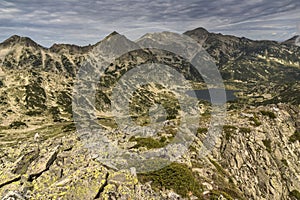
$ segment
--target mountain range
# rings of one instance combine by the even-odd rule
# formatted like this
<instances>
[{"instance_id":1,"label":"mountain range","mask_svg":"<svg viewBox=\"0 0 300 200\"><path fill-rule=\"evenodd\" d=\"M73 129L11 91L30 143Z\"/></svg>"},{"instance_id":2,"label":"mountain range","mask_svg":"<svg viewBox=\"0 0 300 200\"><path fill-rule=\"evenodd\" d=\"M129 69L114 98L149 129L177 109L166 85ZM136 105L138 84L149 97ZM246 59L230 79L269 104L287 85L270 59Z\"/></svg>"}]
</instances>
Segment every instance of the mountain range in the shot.
<instances>
[{"instance_id":1,"label":"mountain range","mask_svg":"<svg viewBox=\"0 0 300 200\"><path fill-rule=\"evenodd\" d=\"M236 91L237 99L227 102L227 115L224 122L221 136L217 138L212 151L206 157L200 157L199 153L209 129L212 108L213 104L200 99L198 103L200 120L193 142L182 157L159 170L137 174L129 170L118 170L98 160L105 152L99 152L98 147L86 148L85 143L98 141L90 134L81 136L76 133L79 124L74 124L74 116L91 115L88 110L73 110L72 103L79 71L90 61L92 74L104 72L98 82L86 89L95 89L95 106L91 110L96 112L95 117L106 136L128 151L145 152L171 144L180 123L180 107L175 95L159 84L147 84L139 88L138 92L129 95L129 116L144 130L144 135L135 137L139 132L129 127L124 130L118 129L118 123L111 112L113 88L125 73L140 65L158 63L171 66L185 77L195 90L207 89L203 78L191 63L182 57L171 52L153 48L141 48L145 42L158 42L165 37L167 33L160 33L158 40L154 40L154 34L149 33L133 42L115 31L96 44L85 46L80 46L69 44L55 44L48 48L42 46L29 38L15 35L0 43L0 170L0 197L22 199L272 199L300 199L300 151L300 94L300 47L296 45L299 36L280 42L263 40L259 41L216 33L210 33L202 27L182 33L200 45L211 58L222 76L225 89ZM156 132L154 136L147 132L147 126L153 122L149 114L154 105L162 105L166 111L157 115L157 122L165 121L161 131ZM104 58L111 49L122 55L103 67L94 63ZM78 95L78 101L92 103L88 97ZM181 49L187 49L179 39L176 43ZM124 49L133 49L122 54ZM189 110L191 116L196 111Z\"/></svg>"}]
</instances>

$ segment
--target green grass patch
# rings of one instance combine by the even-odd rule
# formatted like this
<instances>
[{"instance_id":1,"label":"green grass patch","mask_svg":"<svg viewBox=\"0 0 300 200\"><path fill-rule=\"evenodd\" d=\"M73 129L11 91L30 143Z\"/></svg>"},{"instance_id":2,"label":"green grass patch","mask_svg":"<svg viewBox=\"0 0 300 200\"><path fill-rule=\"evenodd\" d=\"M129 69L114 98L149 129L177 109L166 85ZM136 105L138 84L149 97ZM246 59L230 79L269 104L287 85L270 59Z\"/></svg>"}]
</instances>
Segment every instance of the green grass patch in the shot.
<instances>
[{"instance_id":1,"label":"green grass patch","mask_svg":"<svg viewBox=\"0 0 300 200\"><path fill-rule=\"evenodd\" d=\"M27 112L26 111L26 115L31 116L37 116L42 114L44 112L42 111L35 110L31 110Z\"/></svg>"},{"instance_id":2,"label":"green grass patch","mask_svg":"<svg viewBox=\"0 0 300 200\"><path fill-rule=\"evenodd\" d=\"M240 127L239 130L241 133L250 133L251 131L251 129L247 127Z\"/></svg>"},{"instance_id":3,"label":"green grass patch","mask_svg":"<svg viewBox=\"0 0 300 200\"><path fill-rule=\"evenodd\" d=\"M58 107L56 106L52 106L54 107L50 107L49 110L49 111L51 114L54 122L60 122L63 120L61 119L60 118L60 112Z\"/></svg>"},{"instance_id":4,"label":"green grass patch","mask_svg":"<svg viewBox=\"0 0 300 200\"><path fill-rule=\"evenodd\" d=\"M300 132L297 131L296 130L292 136L290 136L289 141L293 143L294 142L299 141L300 143Z\"/></svg>"},{"instance_id":5,"label":"green grass patch","mask_svg":"<svg viewBox=\"0 0 300 200\"><path fill-rule=\"evenodd\" d=\"M20 121L16 121L14 122L13 122L8 126L12 129L16 129L24 127L28 127L26 123Z\"/></svg>"},{"instance_id":6,"label":"green grass patch","mask_svg":"<svg viewBox=\"0 0 300 200\"><path fill-rule=\"evenodd\" d=\"M223 175L227 175L227 173L218 163L213 160L209 159L210 161L215 167L219 173Z\"/></svg>"},{"instance_id":7,"label":"green grass patch","mask_svg":"<svg viewBox=\"0 0 300 200\"><path fill-rule=\"evenodd\" d=\"M276 117L275 113L274 113L270 111L267 111L263 110L261 111L260 111L262 115L267 116L272 119L275 119Z\"/></svg>"},{"instance_id":8,"label":"green grass patch","mask_svg":"<svg viewBox=\"0 0 300 200\"><path fill-rule=\"evenodd\" d=\"M8 128L7 126L0 126L0 131L5 130L9 129Z\"/></svg>"},{"instance_id":9,"label":"green grass patch","mask_svg":"<svg viewBox=\"0 0 300 200\"><path fill-rule=\"evenodd\" d=\"M253 122L255 126L260 126L262 124L256 116L252 117L250 117L250 121L252 121Z\"/></svg>"},{"instance_id":10,"label":"green grass patch","mask_svg":"<svg viewBox=\"0 0 300 200\"><path fill-rule=\"evenodd\" d=\"M187 197L190 192L194 195L200 198L201 198L202 194L202 189L198 181L194 176L193 172L186 165L177 163L173 163L159 170L145 173L138 174L138 178L140 182L145 183L151 181L151 185L154 190L171 189L175 191L175 192L183 197Z\"/></svg>"},{"instance_id":11,"label":"green grass patch","mask_svg":"<svg viewBox=\"0 0 300 200\"><path fill-rule=\"evenodd\" d=\"M288 167L288 164L286 159L282 159L281 161L284 165Z\"/></svg>"},{"instance_id":12,"label":"green grass patch","mask_svg":"<svg viewBox=\"0 0 300 200\"><path fill-rule=\"evenodd\" d=\"M221 195L227 199L228 200L234 200L230 195L222 191L216 190L212 190L211 193L210 200L219 200Z\"/></svg>"},{"instance_id":13,"label":"green grass patch","mask_svg":"<svg viewBox=\"0 0 300 200\"><path fill-rule=\"evenodd\" d=\"M110 118L106 118L108 117L104 118L97 118L100 125L105 126L103 127L108 127L114 129L112 128L117 128L118 126L114 119Z\"/></svg>"},{"instance_id":14,"label":"green grass patch","mask_svg":"<svg viewBox=\"0 0 300 200\"><path fill-rule=\"evenodd\" d=\"M237 128L237 127L230 125L224 125L223 128L223 132L224 130L226 140L229 140L231 138L232 134Z\"/></svg>"},{"instance_id":15,"label":"green grass patch","mask_svg":"<svg viewBox=\"0 0 300 200\"><path fill-rule=\"evenodd\" d=\"M76 131L76 127L74 123L70 123L62 127L62 131L65 132L75 132Z\"/></svg>"},{"instance_id":16,"label":"green grass patch","mask_svg":"<svg viewBox=\"0 0 300 200\"><path fill-rule=\"evenodd\" d=\"M33 140L36 133L39 133L41 142L42 141L44 141L48 139L52 139L64 136L65 135L71 133L69 132L74 132L74 126L72 122L66 122L62 123L56 123L52 125L50 125L42 126L36 129L28 131L25 130L21 132L19 130L17 134L16 135L13 129L3 130L3 137L1 137L1 141L7 143L3 143L7 146L13 146L19 142L28 142ZM2 146L1 142L0 144L0 148Z\"/></svg>"},{"instance_id":17,"label":"green grass patch","mask_svg":"<svg viewBox=\"0 0 300 200\"><path fill-rule=\"evenodd\" d=\"M200 134L204 134L208 132L208 129L204 127L200 127L197 129L197 133Z\"/></svg>"},{"instance_id":18,"label":"green grass patch","mask_svg":"<svg viewBox=\"0 0 300 200\"><path fill-rule=\"evenodd\" d=\"M144 138L139 138L133 137L128 140L131 142L136 142L138 143L131 148L135 148L146 147L148 149L162 148L163 147L166 145L166 139L167 138L163 137L159 140L156 140L150 137Z\"/></svg>"},{"instance_id":19,"label":"green grass patch","mask_svg":"<svg viewBox=\"0 0 300 200\"><path fill-rule=\"evenodd\" d=\"M266 148L266 149L270 154L271 152L271 140L269 139L265 139L267 140L262 140L263 143Z\"/></svg>"},{"instance_id":20,"label":"green grass patch","mask_svg":"<svg viewBox=\"0 0 300 200\"><path fill-rule=\"evenodd\" d=\"M292 190L289 194L290 197L293 197L297 199L298 200L300 199L300 192L297 190Z\"/></svg>"}]
</instances>

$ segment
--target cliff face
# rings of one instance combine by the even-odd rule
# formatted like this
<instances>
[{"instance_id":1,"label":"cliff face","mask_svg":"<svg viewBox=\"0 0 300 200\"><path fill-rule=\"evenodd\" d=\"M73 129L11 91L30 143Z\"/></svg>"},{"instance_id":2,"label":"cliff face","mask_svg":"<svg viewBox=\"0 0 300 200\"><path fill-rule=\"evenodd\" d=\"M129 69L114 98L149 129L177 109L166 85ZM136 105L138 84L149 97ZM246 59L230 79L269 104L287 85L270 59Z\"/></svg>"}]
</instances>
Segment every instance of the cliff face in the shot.
<instances>
[{"instance_id":1,"label":"cliff face","mask_svg":"<svg viewBox=\"0 0 300 200\"><path fill-rule=\"evenodd\" d=\"M136 66L157 63L170 66L181 74L197 89L203 89L205 85L202 77L188 61L173 53L156 49L140 48L145 42L160 42L154 40L154 35L148 34L134 42L114 33L95 45L83 47L72 45L54 45L50 48L44 48L28 38L13 36L0 44L0 170L0 196L4 199L11 197L18 199L194 199L288 199L296 200L300 198L300 134L300 98L299 94L300 86L299 48L290 42L254 41L244 38L211 33L201 28L184 33L199 42L214 60L223 78L226 89L234 89L238 98L227 103L227 115L222 126L222 134L217 139L212 150L208 155L202 156L201 151L207 140L212 108L211 104L202 100L198 101L200 122L192 143L184 154L169 165L155 171L136 173L135 169L119 170L101 161L102 157L112 152L105 152L100 146L101 137L105 136L126 151L142 153L168 146L172 148L175 137L180 125L180 107L176 98L176 94L159 84L146 84L128 96L130 115L134 122L143 128L137 130L129 126L121 130L115 115L110 112L113 88L120 78ZM78 134L78 124L74 125L74 115L90 115L89 111L72 111L72 99L78 71L87 60L94 62L109 51L115 44L119 44L116 54L124 49L134 49L110 63L98 83L89 87L96 90L94 112L97 123L101 126L101 132ZM163 125L162 129L154 133L146 128L154 121ZM90 103L88 97L76 95L80 101ZM93 73L100 72L103 66L93 65ZM176 41L176 45L183 45L180 41ZM164 112L157 111L162 106ZM197 111L189 110L191 115ZM154 118L148 117L151 112Z\"/></svg>"},{"instance_id":2,"label":"cliff face","mask_svg":"<svg viewBox=\"0 0 300 200\"><path fill-rule=\"evenodd\" d=\"M298 190L299 186L299 168L297 163L299 162L299 143L292 139L295 135L299 135L296 124L299 119L299 107L296 107L284 104L278 104L276 105L260 106L254 109L243 109L237 112L233 111L228 113L230 126L224 125L224 135L221 141L220 146L216 151L215 157L219 159L216 160L228 171L234 182L240 189L247 199L293 199L291 196L291 191Z\"/></svg>"}]
</instances>

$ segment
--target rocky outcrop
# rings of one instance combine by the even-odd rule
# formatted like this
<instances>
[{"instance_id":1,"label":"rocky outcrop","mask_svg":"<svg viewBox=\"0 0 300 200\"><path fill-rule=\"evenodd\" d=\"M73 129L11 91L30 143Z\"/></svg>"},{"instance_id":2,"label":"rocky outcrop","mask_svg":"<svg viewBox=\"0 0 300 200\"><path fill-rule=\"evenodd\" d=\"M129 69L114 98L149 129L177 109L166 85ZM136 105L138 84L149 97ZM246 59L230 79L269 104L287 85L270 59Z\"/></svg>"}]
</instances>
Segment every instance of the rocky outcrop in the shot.
<instances>
[{"instance_id":1,"label":"rocky outcrop","mask_svg":"<svg viewBox=\"0 0 300 200\"><path fill-rule=\"evenodd\" d=\"M14 147L4 148L1 157L1 168L3 172L0 176L0 193L2 197L16 194L25 199L107 199L172 199L197 198L208 199L214 197L228 199L295 199L294 195L300 190L299 178L300 173L298 165L299 161L299 140L289 140L297 129L296 125L300 118L294 114L299 112L299 107L291 106L287 104L280 104L276 105L262 106L255 108L247 108L229 111L223 130L223 134L218 141L211 155L202 158L199 154L207 125L203 119L197 137L184 156L177 161L180 165L172 165L154 173L136 174L135 169L117 171L99 163L96 157L85 148L83 143L73 131L69 131L59 137L46 139L44 135L40 134L38 143L34 137L28 140L26 144L20 143ZM182 180L190 173L197 184L190 188L186 185L188 193L183 193L174 180ZM164 182L158 182L157 177L161 177ZM178 183L184 185L184 182L179 181ZM199 189L193 190L194 186Z\"/></svg>"}]
</instances>

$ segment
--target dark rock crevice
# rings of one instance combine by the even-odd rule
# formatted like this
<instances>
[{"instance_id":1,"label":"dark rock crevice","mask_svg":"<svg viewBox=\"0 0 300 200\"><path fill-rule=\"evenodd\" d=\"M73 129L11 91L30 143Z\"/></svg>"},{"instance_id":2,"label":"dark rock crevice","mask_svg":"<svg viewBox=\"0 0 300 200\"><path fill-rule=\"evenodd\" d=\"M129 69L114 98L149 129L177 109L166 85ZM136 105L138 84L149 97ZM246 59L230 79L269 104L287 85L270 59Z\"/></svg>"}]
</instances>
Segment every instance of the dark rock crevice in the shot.
<instances>
[{"instance_id":1,"label":"dark rock crevice","mask_svg":"<svg viewBox=\"0 0 300 200\"><path fill-rule=\"evenodd\" d=\"M108 171L105 177L105 181L101 186L99 189L99 190L94 199L99 199L101 194L102 194L106 186L108 185L108 180L109 174Z\"/></svg>"},{"instance_id":2,"label":"dark rock crevice","mask_svg":"<svg viewBox=\"0 0 300 200\"><path fill-rule=\"evenodd\" d=\"M19 181L21 179L21 175L19 176L18 176L10 180L3 183L0 183L0 188L1 188L12 183Z\"/></svg>"}]
</instances>

